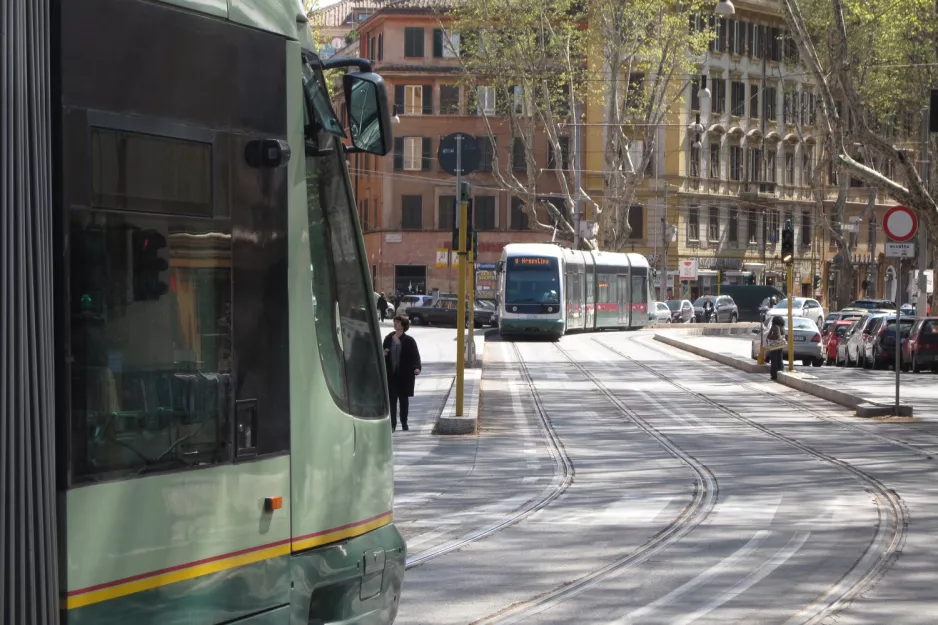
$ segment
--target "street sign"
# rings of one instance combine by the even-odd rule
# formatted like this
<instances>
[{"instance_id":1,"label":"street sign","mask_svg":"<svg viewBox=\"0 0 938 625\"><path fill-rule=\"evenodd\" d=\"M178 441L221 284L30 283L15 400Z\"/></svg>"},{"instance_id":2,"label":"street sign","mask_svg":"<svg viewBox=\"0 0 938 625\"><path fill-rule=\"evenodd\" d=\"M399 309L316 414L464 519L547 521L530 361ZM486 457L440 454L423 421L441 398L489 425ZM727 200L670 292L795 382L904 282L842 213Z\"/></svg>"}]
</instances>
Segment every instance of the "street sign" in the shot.
<instances>
[{"instance_id":1,"label":"street sign","mask_svg":"<svg viewBox=\"0 0 938 625\"><path fill-rule=\"evenodd\" d=\"M478 169L480 157L478 143L474 136L464 133L453 133L441 139L438 151L438 161L442 170L453 175L465 175L473 172ZM461 171L457 173L457 139L461 135Z\"/></svg>"},{"instance_id":2,"label":"street sign","mask_svg":"<svg viewBox=\"0 0 938 625\"><path fill-rule=\"evenodd\" d=\"M449 257L449 250L442 248L438 248L436 251L436 266L439 268L444 268L450 265Z\"/></svg>"},{"instance_id":3,"label":"street sign","mask_svg":"<svg viewBox=\"0 0 938 625\"><path fill-rule=\"evenodd\" d=\"M679 277L682 280L698 280L698 262L695 258L690 260L680 260Z\"/></svg>"},{"instance_id":4,"label":"street sign","mask_svg":"<svg viewBox=\"0 0 938 625\"><path fill-rule=\"evenodd\" d=\"M915 251L915 243L907 243L885 242L885 253L886 257L895 258L913 258Z\"/></svg>"},{"instance_id":5,"label":"street sign","mask_svg":"<svg viewBox=\"0 0 938 625\"><path fill-rule=\"evenodd\" d=\"M915 235L917 231L917 218L914 212L910 208L899 205L888 210L883 220L883 228L885 232L893 241L900 242L905 242L911 240Z\"/></svg>"}]
</instances>

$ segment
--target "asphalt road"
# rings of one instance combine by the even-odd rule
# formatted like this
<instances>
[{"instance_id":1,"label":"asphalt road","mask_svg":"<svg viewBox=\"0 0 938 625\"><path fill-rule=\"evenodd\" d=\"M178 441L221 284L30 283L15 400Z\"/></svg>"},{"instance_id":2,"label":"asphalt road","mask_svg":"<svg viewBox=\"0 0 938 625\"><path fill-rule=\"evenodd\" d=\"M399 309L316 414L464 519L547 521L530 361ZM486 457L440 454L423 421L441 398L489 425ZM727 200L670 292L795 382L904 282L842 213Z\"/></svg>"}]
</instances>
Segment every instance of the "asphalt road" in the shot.
<instances>
[{"instance_id":1,"label":"asphalt road","mask_svg":"<svg viewBox=\"0 0 938 625\"><path fill-rule=\"evenodd\" d=\"M741 373L653 341L649 333L607 333L566 337L557 343L487 343L479 435L439 439L424 426L395 434L397 500L394 519L408 541L408 566L397 623L800 623L931 623L938 612L938 546L934 545L938 504L933 485L938 432L926 422L859 422L837 407L769 382L765 376ZM417 384L427 415L445 396L448 363L439 362ZM421 345L446 345L445 329L411 331Z\"/></svg>"}]
</instances>

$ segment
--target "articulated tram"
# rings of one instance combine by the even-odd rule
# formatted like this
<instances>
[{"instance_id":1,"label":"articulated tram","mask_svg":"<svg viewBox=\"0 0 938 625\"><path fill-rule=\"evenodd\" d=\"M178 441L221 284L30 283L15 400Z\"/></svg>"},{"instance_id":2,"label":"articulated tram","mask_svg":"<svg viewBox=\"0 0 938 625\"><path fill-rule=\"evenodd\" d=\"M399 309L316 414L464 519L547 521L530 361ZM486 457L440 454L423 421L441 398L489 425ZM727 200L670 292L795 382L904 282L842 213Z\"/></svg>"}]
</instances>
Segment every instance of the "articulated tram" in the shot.
<instances>
[{"instance_id":1,"label":"articulated tram","mask_svg":"<svg viewBox=\"0 0 938 625\"><path fill-rule=\"evenodd\" d=\"M55 250L42 262L57 265L55 293L56 438L58 549L22 571L58 568L63 623L97 625L136 623L248 624L347 623L386 625L395 619L404 573L406 545L393 523L393 460L385 370L371 282L346 163L349 151L385 155L393 147L385 84L364 59L319 60L301 4L296 0L253 2L186 0L76 0L62 3L53 28L55 137L35 150L55 149ZM338 116L331 103L323 70L345 65L358 70L343 75L345 115ZM33 519L21 513L24 525L7 536L29 535Z\"/></svg>"},{"instance_id":2,"label":"articulated tram","mask_svg":"<svg viewBox=\"0 0 938 625\"><path fill-rule=\"evenodd\" d=\"M503 337L539 335L556 339L568 332L639 328L654 323L650 270L647 260L641 255L629 253L585 252L568 249L552 244L510 244L505 246L498 267L499 332Z\"/></svg>"}]
</instances>

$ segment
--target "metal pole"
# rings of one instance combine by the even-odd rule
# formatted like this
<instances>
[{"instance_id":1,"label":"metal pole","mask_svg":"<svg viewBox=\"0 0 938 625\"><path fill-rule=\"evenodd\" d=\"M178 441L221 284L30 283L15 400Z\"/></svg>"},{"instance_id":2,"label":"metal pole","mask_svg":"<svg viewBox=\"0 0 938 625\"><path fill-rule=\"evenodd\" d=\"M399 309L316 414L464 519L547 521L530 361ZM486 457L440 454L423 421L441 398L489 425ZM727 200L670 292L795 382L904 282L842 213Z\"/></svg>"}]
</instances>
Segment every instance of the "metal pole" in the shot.
<instances>
[{"instance_id":1,"label":"metal pole","mask_svg":"<svg viewBox=\"0 0 938 625\"><path fill-rule=\"evenodd\" d=\"M466 303L466 250L467 206L463 199L461 182L461 152L462 136L457 134L456 141L457 153L456 174L457 200L459 205L458 268L458 299L457 310L465 311ZM456 388L456 417L463 416L464 375L465 361L465 315L460 313L457 317L457 352L456 359L457 365Z\"/></svg>"},{"instance_id":2,"label":"metal pole","mask_svg":"<svg viewBox=\"0 0 938 625\"><path fill-rule=\"evenodd\" d=\"M900 330L901 288L901 279L902 259L898 258L898 269L896 278L897 282L896 313L895 338L894 343L896 355L895 356L895 375L896 379L895 396L895 416L900 416L899 408L900 396L900 362L901 346L900 339L901 335Z\"/></svg>"},{"instance_id":3,"label":"metal pole","mask_svg":"<svg viewBox=\"0 0 938 625\"><path fill-rule=\"evenodd\" d=\"M574 201L574 238L573 249L578 251L580 243L580 227L582 216L581 211L582 207L580 189L581 191L581 173L582 169L579 112L578 102L574 102L573 107L573 143L575 152L574 177L575 194Z\"/></svg>"},{"instance_id":4,"label":"metal pole","mask_svg":"<svg viewBox=\"0 0 938 625\"><path fill-rule=\"evenodd\" d=\"M665 180L664 203L663 215L661 219L662 225L662 273L659 277L660 291L660 301L667 301L668 269L668 250L669 244L668 237L669 229L667 216L668 206L668 196L669 184Z\"/></svg>"},{"instance_id":5,"label":"metal pole","mask_svg":"<svg viewBox=\"0 0 938 625\"><path fill-rule=\"evenodd\" d=\"M793 314L792 310L793 298L792 294L793 288L793 276L792 265L790 262L787 266L788 305L788 326L787 330L788 338L788 372L794 371L794 354L793 331Z\"/></svg>"}]
</instances>

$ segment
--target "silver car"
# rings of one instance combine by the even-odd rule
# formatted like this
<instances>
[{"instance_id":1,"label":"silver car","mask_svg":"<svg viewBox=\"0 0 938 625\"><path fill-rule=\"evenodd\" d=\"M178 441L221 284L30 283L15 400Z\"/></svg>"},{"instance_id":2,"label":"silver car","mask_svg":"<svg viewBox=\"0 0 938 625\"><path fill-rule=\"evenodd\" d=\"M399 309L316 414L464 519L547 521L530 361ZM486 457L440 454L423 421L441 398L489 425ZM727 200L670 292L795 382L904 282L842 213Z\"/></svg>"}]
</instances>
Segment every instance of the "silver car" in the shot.
<instances>
[{"instance_id":1,"label":"silver car","mask_svg":"<svg viewBox=\"0 0 938 625\"><path fill-rule=\"evenodd\" d=\"M822 366L824 361L821 346L821 334L817 325L812 319L801 317L793 317L793 332L794 354L795 360L801 360L805 366L810 364L817 367ZM772 316L768 316L761 329L757 327L751 331L756 335L751 341L751 356L754 360L758 358L760 346L766 342L771 323ZM783 316L779 315L783 322L783 331L787 334L787 314ZM788 354L788 348L783 348L782 353L783 359L787 360Z\"/></svg>"},{"instance_id":2,"label":"silver car","mask_svg":"<svg viewBox=\"0 0 938 625\"><path fill-rule=\"evenodd\" d=\"M802 317L810 319L818 326L822 326L826 315L824 310L820 303L816 300L811 298L795 297L792 301L792 317ZM767 316L782 316L787 318L788 312L788 299L783 299L767 312Z\"/></svg>"},{"instance_id":3,"label":"silver car","mask_svg":"<svg viewBox=\"0 0 938 625\"><path fill-rule=\"evenodd\" d=\"M656 302L655 317L656 323L663 324L671 323L671 310L665 302Z\"/></svg>"}]
</instances>

